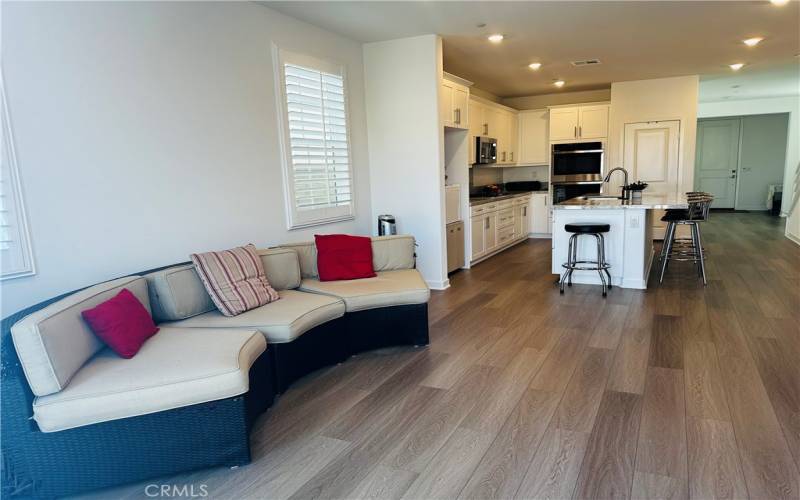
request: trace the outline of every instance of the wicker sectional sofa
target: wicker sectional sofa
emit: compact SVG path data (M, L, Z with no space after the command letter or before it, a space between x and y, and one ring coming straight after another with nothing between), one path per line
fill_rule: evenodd
M2 468L3 496L53 497L212 466L236 466L250 461L249 432L254 421L295 380L319 368L341 362L359 351L394 345L428 345L427 303L430 291L414 266L414 238L409 236L373 237L373 264L378 277L338 282L320 282L316 267L316 248L312 242L258 250L268 278L281 299L230 318L215 309L192 264L180 264L102 283L41 303L2 320ZM161 328L132 360L121 359L97 340L80 317L80 312L110 298L126 287L149 309Z

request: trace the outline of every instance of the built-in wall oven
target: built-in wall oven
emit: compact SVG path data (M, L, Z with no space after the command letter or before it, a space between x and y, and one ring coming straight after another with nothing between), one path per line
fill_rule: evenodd
M562 201L587 194L599 194L602 185L604 162L604 142L582 142L579 143L552 144L551 159L551 181L553 189L553 203L556 204Z

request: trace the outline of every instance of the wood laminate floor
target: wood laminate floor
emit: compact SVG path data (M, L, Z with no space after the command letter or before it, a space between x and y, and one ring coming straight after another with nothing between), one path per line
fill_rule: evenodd
M215 469L97 493L97 497L144 497L144 484L205 485L209 498L752 498L799 498L800 453L800 247L784 238L782 219L747 213L715 213L702 228L708 254L709 285L704 288L688 262L673 265L661 287L653 278L647 291L612 289L604 300L597 287L576 285L560 296L550 273L550 240L529 240L451 278L451 289L433 293L430 303L430 347L401 348L363 354L312 375L295 384L258 423L253 434L253 463L235 470Z

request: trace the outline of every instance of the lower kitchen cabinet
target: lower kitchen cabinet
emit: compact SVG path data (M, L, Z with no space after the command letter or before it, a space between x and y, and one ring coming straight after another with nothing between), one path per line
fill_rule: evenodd
M548 204L548 193L536 193L531 196L530 207L531 220L530 223L530 232L537 235L550 234L550 212Z
M518 197L497 202L489 203L472 207L470 223L471 231L471 262L474 262L508 247L528 237L530 230L530 210L528 197Z
M465 263L464 254L464 224L461 220L446 225L447 235L447 269L448 273L452 272L463 267Z

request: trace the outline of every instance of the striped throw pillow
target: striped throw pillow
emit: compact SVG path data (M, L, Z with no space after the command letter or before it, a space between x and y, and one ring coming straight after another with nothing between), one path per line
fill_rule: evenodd
M222 251L192 254L191 258L204 285L219 311L226 316L235 316L249 310L279 299L279 295L270 285L267 279L260 259L253 244L249 244L245 246Z

